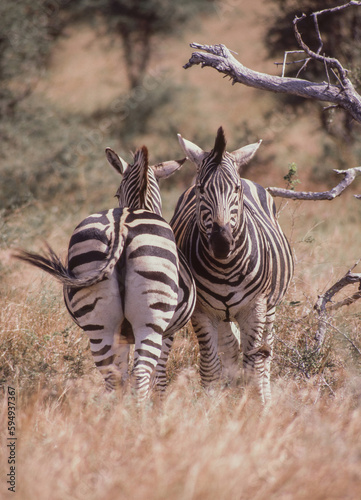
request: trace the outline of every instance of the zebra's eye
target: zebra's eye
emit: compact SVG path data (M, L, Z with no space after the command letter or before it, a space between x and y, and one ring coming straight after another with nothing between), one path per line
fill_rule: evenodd
M200 194L204 194L204 187L202 185L199 184L198 183L197 188Z
M240 187L240 185L236 185L234 189L235 193L238 193L240 190L241 185Z

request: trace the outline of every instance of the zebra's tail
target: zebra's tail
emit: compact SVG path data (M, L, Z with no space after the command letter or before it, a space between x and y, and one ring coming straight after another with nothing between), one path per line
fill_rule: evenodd
M75 288L80 288L92 286L108 278L113 270L115 265L114 259L108 258L103 266L96 272L84 277L76 277L64 264L61 259L47 243L46 245L47 251L44 255L28 252L20 249L13 253L13 257L19 260L21 260L41 269L51 275L63 284Z

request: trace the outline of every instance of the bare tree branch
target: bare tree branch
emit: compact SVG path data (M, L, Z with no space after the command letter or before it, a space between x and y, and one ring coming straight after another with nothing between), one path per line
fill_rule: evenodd
M296 191L273 187L268 187L267 190L273 197L281 197L290 199L315 201L324 200L332 200L341 194L353 181L357 177L361 174L361 166L345 170L340 170L334 169L335 173L344 175L343 180L336 186L329 191L317 192ZM361 199L361 195L355 195L356 198Z
M329 102L344 109L350 113L357 122L361 123L361 97L356 91L351 81L345 75L342 85L332 85L328 82L317 83L302 79L296 78L274 76L252 70L244 66L234 57L229 49L224 44L214 45L204 45L196 43L191 43L190 47L202 50L204 52L193 52L189 62L183 67L186 69L194 65L200 64L202 68L209 66L231 78L232 84L239 83L258 89L280 93L285 93L311 99Z
M298 29L298 23L307 17L304 13L300 18L296 16L293 22L295 35L297 41L299 45L309 57L298 73L299 74L306 66L310 59L312 59L325 64L326 72L328 66L337 69L339 73L342 86L347 86L348 82L347 77L347 71L337 59L327 57L320 55L321 51L323 47L323 43L318 22L318 17L326 13L335 13L352 6L361 6L361 2L359 1L352 0L346 4L322 10L311 14L314 22L316 34L319 42L319 46L316 52L312 51L304 42Z
M328 289L325 293L319 296L314 308L319 313L319 320L318 329L315 336L318 345L320 348L324 340L326 330L326 326L328 322L328 315L331 310L335 310L345 305L349 305L361 298L361 273L353 273L352 271L359 262L359 261L350 269L349 269L345 275ZM355 283L359 283L359 291L353 294L352 296L333 304L326 309L327 303L332 301L333 297L342 289L347 286Z

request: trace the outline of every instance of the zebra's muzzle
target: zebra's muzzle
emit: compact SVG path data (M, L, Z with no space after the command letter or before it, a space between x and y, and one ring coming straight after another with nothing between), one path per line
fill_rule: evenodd
M209 238L209 244L211 252L216 259L224 259L228 258L234 247L234 241L229 222L225 225L221 226L218 223L214 222L212 228Z

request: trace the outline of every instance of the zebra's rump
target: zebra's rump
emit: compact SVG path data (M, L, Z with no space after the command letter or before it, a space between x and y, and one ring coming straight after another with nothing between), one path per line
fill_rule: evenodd
M148 212L135 210L128 213L126 218L127 236L125 243L126 251L126 260L127 266L134 266L135 272L148 282L151 293L156 293L157 288L159 300L155 303L149 305L151 310L158 309L166 313L167 303L170 294L175 293L177 297L175 308L170 321L163 334L164 337L169 337L185 325L189 320L195 306L196 296L194 280L191 271L183 254L177 248L174 234L170 226L161 216ZM135 283L125 284L128 288ZM147 296L147 291L143 290L143 294Z
M108 210L93 214L84 219L75 229L69 242L68 255L68 269L76 276L80 276L99 271L107 261L108 265L108 275L113 270L116 263L122 253L124 245L124 226L128 211L119 208Z
M137 311L150 316L157 314L164 317L164 321L170 320L164 331L164 337L170 336L188 322L195 305L195 286L191 272L183 255L179 259L173 232L167 222L160 216L142 209L134 210L118 208L90 216L77 226L69 243L69 267L74 275L94 274L98 270L107 268L108 272L104 279L115 277L118 287L119 299L119 311L123 311L125 320ZM99 309L97 300L103 300L96 291L79 288L64 287L65 302L72 317L78 324L83 321L82 317ZM122 323L121 336L126 337L131 341L134 337L128 322ZM100 282L98 286L99 290L105 289ZM89 320L86 327L89 328Z

